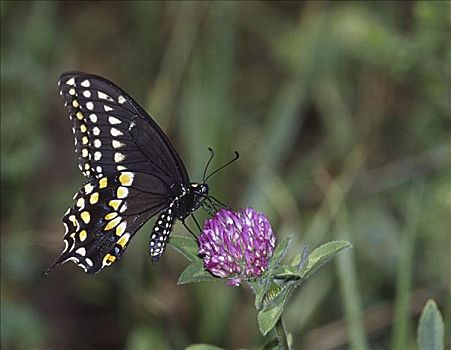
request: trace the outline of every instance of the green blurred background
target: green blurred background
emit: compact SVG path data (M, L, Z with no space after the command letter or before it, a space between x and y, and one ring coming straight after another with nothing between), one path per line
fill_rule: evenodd
M252 206L267 213L279 238L294 234L293 255L302 243L312 248L331 239L348 239L355 246L314 277L295 295L285 315L286 328L292 333L295 349L414 349L415 329L419 313L427 298L435 298L449 325L451 272L451 114L450 95L451 73L451 2L21 2L1 2L1 349L180 349L192 343L206 342L231 349L256 347L261 344L251 292L245 288L227 288L223 282L177 286L177 278L188 262L170 247L159 264L152 266L147 249L151 225L142 228L119 263L95 276L86 275L73 264L65 264L48 277L41 274L63 248L61 218L83 180L76 165L70 123L56 86L58 75L66 70L80 70L102 75L116 82L144 106L170 136L186 163L192 180L200 180L210 146L216 150L215 166L233 157L233 150L240 150L241 159L216 176L210 183L211 192L234 207ZM183 233L183 226L177 226L174 232Z

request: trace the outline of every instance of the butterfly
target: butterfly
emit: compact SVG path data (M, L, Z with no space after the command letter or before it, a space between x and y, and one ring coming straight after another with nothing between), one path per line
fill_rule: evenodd
M206 181L215 171L206 178L205 174L213 152L204 171L204 180L200 183L190 182L187 171L180 157L167 137L153 119L131 97L115 84L99 76L78 72L68 72L61 75L58 82L60 93L69 111L75 142L75 150L78 155L78 165L82 173L88 180L73 198L75 204L69 208L62 219L65 229L64 250L46 272L67 261L72 261L88 273L97 273L120 258L135 233L151 218L159 214L150 236L149 250L152 261L157 262L165 250L169 235L176 219L183 221L202 205L211 209L205 201L211 201Z

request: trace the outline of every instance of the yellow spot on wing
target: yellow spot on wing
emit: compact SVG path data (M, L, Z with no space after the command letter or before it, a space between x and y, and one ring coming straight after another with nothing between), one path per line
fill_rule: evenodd
M116 260L116 257L115 256L108 253L109 254L106 254L103 260L103 265L106 266L104 265L108 266Z
M125 187L120 186L119 188L118 186L117 193L117 198L126 198L128 194L128 189Z
M80 126L80 130L83 134L84 133L87 131L87 128L85 124L81 124Z
M113 207L116 211L118 209L121 204L122 201L120 200L110 200L109 202L109 206Z
M105 217L106 220L110 220L114 218L118 215L116 212L111 212L113 213L106 214Z
M126 222L122 222L121 224L116 227L116 234L117 236L121 236L125 231L127 224Z
M88 144L89 141L87 136L85 136L82 138L82 142L84 145Z
M74 77L71 78L66 81L66 84L71 86L75 84L75 80Z
M99 197L99 193L97 192L96 192L91 195L89 200L91 204L96 204L98 201Z
M87 211L85 211L80 214L81 219L87 224L90 222L90 213Z
M123 172L119 177L119 179L120 183L124 186L131 186L133 182L134 177L134 173L130 172Z
M76 113L76 117L80 120L82 120L84 118L84 114L83 116L82 111L81 113L80 111Z
M130 237L130 235L129 234L126 234L120 238L117 243L118 244L119 244L123 249L128 242Z
M79 108L79 103L75 98L72 102L73 107L77 108L78 106Z
M100 179L99 182L99 187L100 189L103 188L107 187L108 181L109 180L105 177L104 177Z
M116 218L108 222L108 223L104 229L104 231L107 231L115 227L119 224L122 219L121 217L116 217Z
M86 239L87 235L87 231L86 230L82 230L81 232L80 230L79 237L80 241L82 242Z

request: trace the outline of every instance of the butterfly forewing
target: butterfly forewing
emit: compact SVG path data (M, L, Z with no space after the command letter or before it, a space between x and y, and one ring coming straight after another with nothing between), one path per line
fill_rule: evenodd
M121 170L144 171L158 176L169 185L176 183L189 184L188 175L178 155L162 131L146 112L129 96L123 91L112 83L98 76L78 73L66 73L61 76L59 82L60 91L70 112L70 116L72 120L76 151L79 156L79 167L85 176L99 178L105 175L113 174Z

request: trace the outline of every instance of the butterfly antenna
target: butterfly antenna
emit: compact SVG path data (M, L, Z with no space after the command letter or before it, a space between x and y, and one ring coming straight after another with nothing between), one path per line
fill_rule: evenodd
M203 181L201 182L205 183L206 180L205 179L208 168L214 156L214 150L212 148L208 147L208 151L210 152L210 156L205 167L203 175Z
M235 157L226 163L215 170L211 173L204 179L204 183L213 175L219 171L226 167L237 160L238 160L240 155L239 154L236 150L235 153Z

